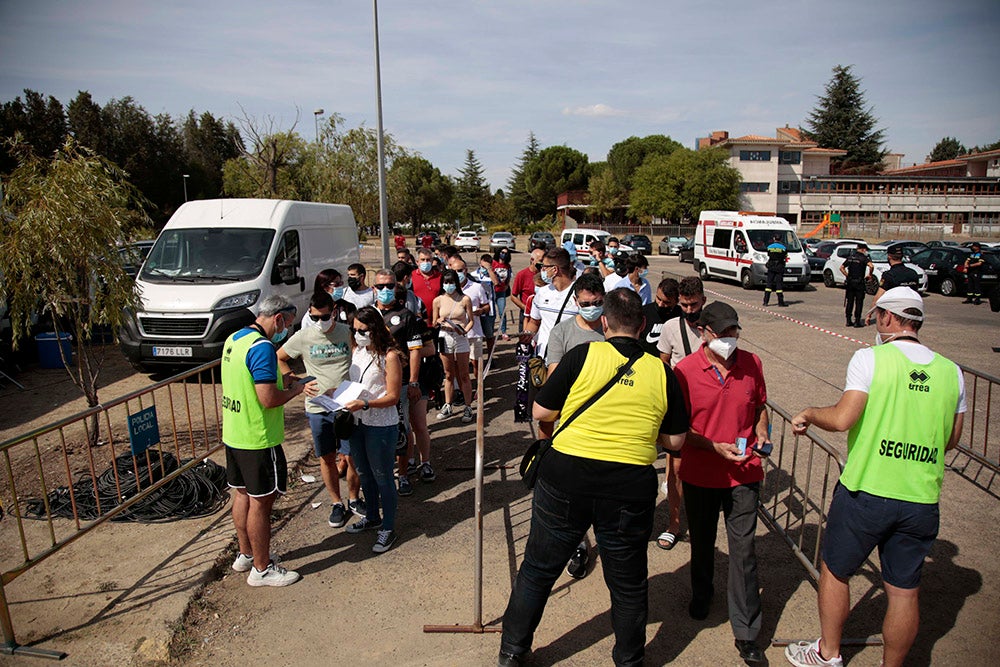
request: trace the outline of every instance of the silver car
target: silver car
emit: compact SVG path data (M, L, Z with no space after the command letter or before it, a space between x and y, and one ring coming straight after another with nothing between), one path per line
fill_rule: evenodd
M490 250L495 251L501 248L506 248L512 251L516 250L516 240L512 233L500 231L502 232L496 232L491 236L490 243Z
M658 243L658 254L663 255L678 255L684 243L689 239L683 236L672 236L670 237L665 237Z

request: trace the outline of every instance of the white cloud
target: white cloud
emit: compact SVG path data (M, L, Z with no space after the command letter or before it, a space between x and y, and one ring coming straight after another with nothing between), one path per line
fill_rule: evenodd
M594 117L605 117L624 116L628 112L600 103L588 106L567 107L562 110L563 115Z

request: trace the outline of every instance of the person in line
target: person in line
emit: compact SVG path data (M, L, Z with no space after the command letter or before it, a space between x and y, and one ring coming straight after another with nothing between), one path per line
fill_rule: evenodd
M406 248L406 240L400 228L396 227L394 230L394 247L396 251L402 250Z
M860 328L865 326L862 320L862 315L865 296L865 275L867 270L868 278L873 276L874 266L868 255L868 245L860 242L852 253L840 267L840 271L845 277L845 306L846 326Z
M441 271L433 266L434 253L426 248L421 248L418 252L417 268L411 274L412 292L422 301L427 317L427 322L430 326L434 299L441 293Z
M222 386L222 437L226 454L227 484L236 492L231 510L240 551L231 567L238 572L248 572L247 584L254 587L291 585L301 577L298 573L281 567L270 550L271 528L271 510L277 497L287 492L287 464L282 445L284 438L284 404L303 392L304 386L292 375L283 376L279 372L275 345L281 343L292 329L296 314L296 307L283 295L271 295L262 300L254 323L230 335L225 342L220 369Z
M538 275L542 267L546 250L542 248L534 248L529 255L529 262L527 267L516 273L511 289L510 300L520 311L518 326L518 334L523 333L525 320L530 318L530 309L527 304L528 300L534 296L536 287L535 279Z
M485 352L484 347L484 342L487 338L486 325L492 326L493 322L491 314L493 306L492 297L493 289L490 283L483 284L473 278L464 259L457 251L448 258L449 267L456 271L462 293L470 298L473 316L473 327L468 334L470 350L471 371L473 378L470 384L474 387L478 386L478 360L482 358ZM475 388L471 395L463 391L462 396L467 408L472 408L476 403Z
M609 236L606 242L607 252L612 256L617 256L621 252L620 243L619 239L614 236Z
M507 300L511 293L511 281L512 277L511 260L511 254L509 248L498 248L492 259L491 265L499 281L494 287L495 293L496 316L501 324L499 328L501 340L505 341L509 340L506 308Z
M412 291L412 284L411 275L414 268L403 262L397 262L392 266L391 270L395 278L396 284L403 287L403 292L402 303L407 309L426 323L427 318L423 303Z
M444 404L436 416L439 421L453 415L454 382L457 378L461 390L465 396L471 396L472 392L468 369L470 349L469 334L475 325L471 299L463 293L457 272L448 268L442 275L442 294L434 300L432 310L432 322L434 327L439 327L442 341L441 356L444 367ZM474 419L470 406L466 405L461 419L463 423L469 423Z
M701 345L701 333L696 326L706 301L702 280L694 275L681 280L678 286L678 307L681 311L681 317L668 319L661 330L657 348L661 360L672 368L676 367L677 363ZM668 451L665 486L668 500L668 528L657 537L657 544L661 549L670 550L683 536L681 525L683 502L683 486L679 474L682 452Z
M348 268L348 287L344 294L343 298L351 303L358 309L374 304L375 296L374 292L367 286L366 281L367 274L366 269L363 264L357 263L353 263Z
M311 402L309 398L336 388L348 378L351 356L349 326L336 322L333 316L333 300L329 293L320 290L311 297L309 311L310 323L291 336L277 351L279 369L286 375L291 373L290 360L302 358L307 374L316 378L304 387L306 395L305 409L312 435L315 455L320 459L321 476L332 503L328 525L334 528L344 527L352 513L348 504L344 503L340 491L340 472L338 468L338 455L342 450L334 429L334 415L322 407ZM349 445L345 455L350 454Z
M643 323L640 298L630 290L620 289L605 295L602 322L607 341L580 345L569 351L537 394L532 415L543 423L570 416L610 381L623 366L633 360L630 371L555 436L551 448L541 461L532 501L531 525L522 561L504 616L498 666L524 664L553 585L589 528L593 527L604 571L605 582L611 594L611 619L616 641L612 654L615 665L641 665L644 657L648 603L647 543L651 533L656 494L656 474L652 465L657 456L657 445L674 449L683 446L688 423L679 386L672 372L659 359L644 353L637 339Z
M782 235L777 233L772 236L772 241L766 248L767 255L766 270L766 283L763 300L763 305L768 307L772 291L776 293L779 307L787 306L784 300L783 283L785 268L788 258L788 251L782 240Z
M981 245L975 242L970 245L971 251L965 261L965 266L968 284L967 289L967 295L963 303L978 305L982 304L982 276L985 266L985 262L981 250Z
M609 254L606 244L598 239L589 244L588 248L591 258L590 265L598 268L602 279L615 272L615 265L614 258Z
M652 289L648 279L649 267L647 258L641 252L626 258L626 270L629 283L632 289L639 295L643 305L646 305L652 302Z
M413 256L413 255L409 249L405 247L397 250L397 262L402 262L408 265L411 270L416 268L416 261Z
M883 293L873 308L877 330L876 346L855 352L848 366L844 393L834 406L806 408L792 419L793 433L804 434L810 425L832 432L848 432L848 456L832 498L823 539L818 601L821 636L815 641L788 645L784 655L795 666L842 666L840 650L843 628L850 611L849 579L877 546L888 605L883 624L883 666L902 666L919 630L919 591L922 567L938 534L939 505L946 455L960 440L966 408L964 377L958 365L931 350L918 339L926 314L921 296L909 287L895 287Z
M397 408L403 376L401 356L389 331L376 308L370 306L358 309L353 324L353 348L349 379L362 387L361 397L347 402L344 407L354 413L358 420L351 437L351 450L356 460L366 501L366 515L346 528L347 533L355 534L371 530L378 531L372 552L379 554L388 551L396 541L395 529L398 500L393 474L396 449L399 436L399 413Z
M678 305L679 293L679 284L677 280L672 278L664 278L658 285L652 302L643 306L643 312L645 319L645 325L640 340L647 352L659 357L658 343L664 323L679 316L683 313Z
M914 270L904 264L904 254L902 246L894 245L888 249L887 254L889 269L883 272L880 281L879 288L874 297L873 303L877 302L885 292L895 287L909 287L916 291L920 285L920 277ZM871 310L865 320L866 326L871 324Z
M686 399L691 422L680 465L680 474L690 534L692 598L689 605L689 615L697 621L707 618L714 594L715 543L720 509L724 515L729 547L728 612L739 656L749 664L763 661L763 650L755 643L761 628L761 608L754 541L760 488L764 475L761 458L770 452L766 388L761 362L757 355L738 348L740 329L737 312L725 302L716 301L703 307L698 323L703 345L676 365L675 370Z
M489 308L479 316L480 325L486 345L485 354L487 358L491 356L495 342L496 321L498 312L496 306L496 291L500 284L500 278L493 266L493 257L487 253L483 253L479 258L479 264L475 271L468 278L478 283L482 289L484 296L488 302Z
M578 308L571 302L573 293L572 286L575 280L575 272L568 252L562 248L554 248L545 253L539 273L545 286L537 289L531 307L530 320L526 322L522 338L527 339L534 338L536 353L544 359L549 335L553 327L566 318L570 318L578 312Z

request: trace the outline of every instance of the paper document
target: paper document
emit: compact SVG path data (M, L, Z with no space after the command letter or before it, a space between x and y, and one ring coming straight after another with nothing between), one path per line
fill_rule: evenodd
M364 391L364 386L356 382L345 380L336 389L332 397L325 394L310 398L310 402L321 407L326 411L333 412L343 409L346 404L353 400L359 399Z

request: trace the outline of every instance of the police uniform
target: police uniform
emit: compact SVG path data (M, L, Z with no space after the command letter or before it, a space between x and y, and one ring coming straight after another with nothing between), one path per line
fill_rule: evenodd
M968 280L967 299L962 303L973 303L977 305L981 304L982 292L981 282L983 269L985 264L981 250L977 248L972 251L970 255L966 258L965 264Z
M783 278L788 255L786 247L779 241L775 239L767 248L768 258L766 264L767 274L763 305L768 306L771 292L774 291L777 295L779 306L785 306L783 291Z
M863 326L862 315L865 296L865 273L871 262L869 255L856 250L845 261L843 267L847 273L845 285L845 306L846 326Z

